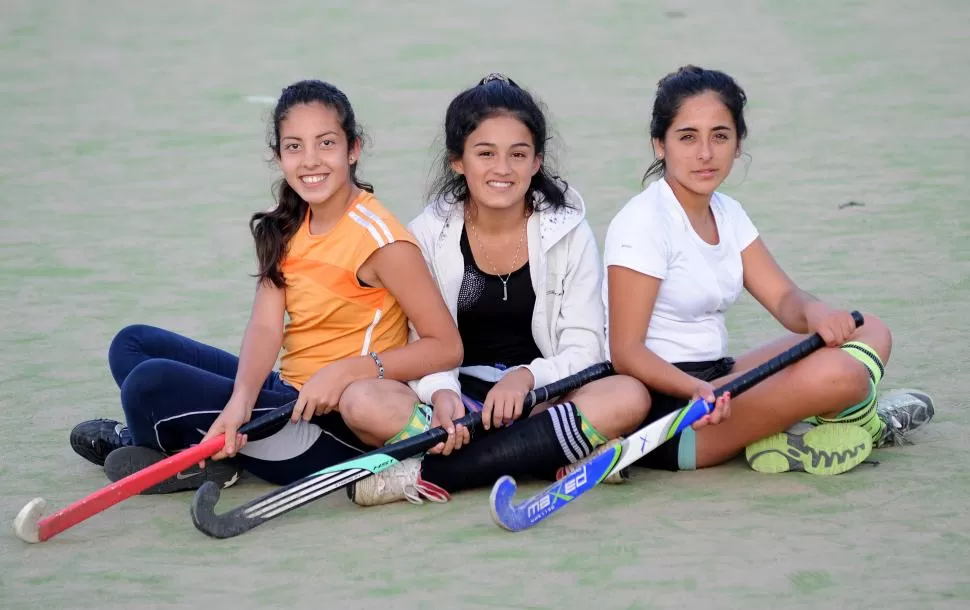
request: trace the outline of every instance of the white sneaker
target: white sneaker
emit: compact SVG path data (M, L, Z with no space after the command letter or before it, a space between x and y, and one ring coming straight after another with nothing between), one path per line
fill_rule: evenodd
M574 463L559 468L556 474L556 481L560 480L581 467L590 461L595 457L612 448L622 442L622 438L618 438L603 444L592 452L590 455ZM629 472L627 468L622 470L613 472L602 481L603 484L624 484L629 478Z
M409 458L385 470L361 480L347 488L348 497L356 504L362 506L373 506L406 500L414 504L421 504L426 500L441 503L447 502L450 498L448 492L434 484L424 481L420 478L421 458Z
M935 413L935 405L931 396L920 390L905 388L901 388L886 392L877 398L876 409L877 414L886 424L886 428L881 437L873 445L877 447L900 446L911 442L908 437L911 433L929 422Z

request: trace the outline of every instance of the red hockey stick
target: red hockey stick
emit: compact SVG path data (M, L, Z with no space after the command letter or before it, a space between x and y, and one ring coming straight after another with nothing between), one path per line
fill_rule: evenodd
M71 527L139 493L144 490L173 476L189 467L218 453L224 447L225 435L220 435L203 443L182 451L113 483L45 518L41 518L47 502L42 498L34 498L19 512L14 522L15 533L22 540L29 543L45 541ZM295 400L240 427L239 434L252 434L276 424L283 423L291 416Z

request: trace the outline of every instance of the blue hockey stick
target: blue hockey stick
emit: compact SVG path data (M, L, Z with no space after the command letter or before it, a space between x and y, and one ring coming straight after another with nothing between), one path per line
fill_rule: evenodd
M524 502L512 504L517 487L513 477L504 476L494 484L490 497L490 506L493 519L499 526L511 531L520 531L531 527L545 519L597 485L613 472L626 468L713 410L713 405L700 399L668 415L633 433L612 449L597 456L581 467ZM767 378L824 346L824 341L817 333L791 348L717 389L715 397L728 392L735 397ZM864 323L862 315L855 310L852 314L858 328Z

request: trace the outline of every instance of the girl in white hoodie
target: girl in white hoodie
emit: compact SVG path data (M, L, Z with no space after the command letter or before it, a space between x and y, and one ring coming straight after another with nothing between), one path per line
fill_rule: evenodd
M528 418L510 425L521 416L526 393L604 360L604 312L600 299L602 268L594 234L585 219L585 204L578 193L548 171L544 161L547 135L545 116L531 95L503 75L492 74L453 99L445 117L445 151L439 176L432 188L432 202L409 226L422 251L463 338L464 358L460 368L427 376L411 384L421 400L433 406L432 426L444 425L450 436L423 459L412 459L350 487L351 499L363 506L402 500L447 500L449 492L490 485L502 475L550 477L585 458L609 441L634 430L647 414L650 396L640 381L617 375L588 384L551 405L539 405ZM469 431L452 425L468 409L481 410L486 433L469 444Z

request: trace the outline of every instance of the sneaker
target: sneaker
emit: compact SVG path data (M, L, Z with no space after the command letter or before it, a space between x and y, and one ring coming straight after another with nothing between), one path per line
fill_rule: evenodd
M928 394L919 390L903 388L890 391L883 394L877 399L876 412L882 421L886 423L886 427L882 435L874 444L876 448L892 446L901 446L911 442L908 438L909 434L929 422L935 413L934 401Z
M599 455L611 449L622 442L622 438L618 438L601 445L588 456L578 461L558 469L556 475L556 481L560 480L572 472L578 469ZM604 484L622 484L628 481L630 477L628 467L611 473L601 482Z
M82 422L74 427L70 434L70 444L74 451L83 458L102 467L108 455L113 451L121 447L134 445L128 427L118 421L106 419L96 419Z
M873 446L871 434L859 426L851 424L826 424L815 426L800 422L788 430L768 437L749 445L745 450L746 459L753 470L764 473L777 473L794 471L820 475L836 475L850 470L863 462L871 453Z
M205 468L201 469L195 465L141 492L142 495L163 494L198 489L206 481L214 481L223 489L231 486L238 481L240 469L227 460L214 461L208 460ZM166 454L152 448L137 446L129 446L120 448L110 453L104 463L105 474L110 481L114 482L141 470L167 458Z
M409 458L376 474L367 477L346 488L348 497L359 506L373 506L406 500L414 504L422 504L425 499L434 502L444 503L450 499L450 493L436 485L420 479L421 458Z

